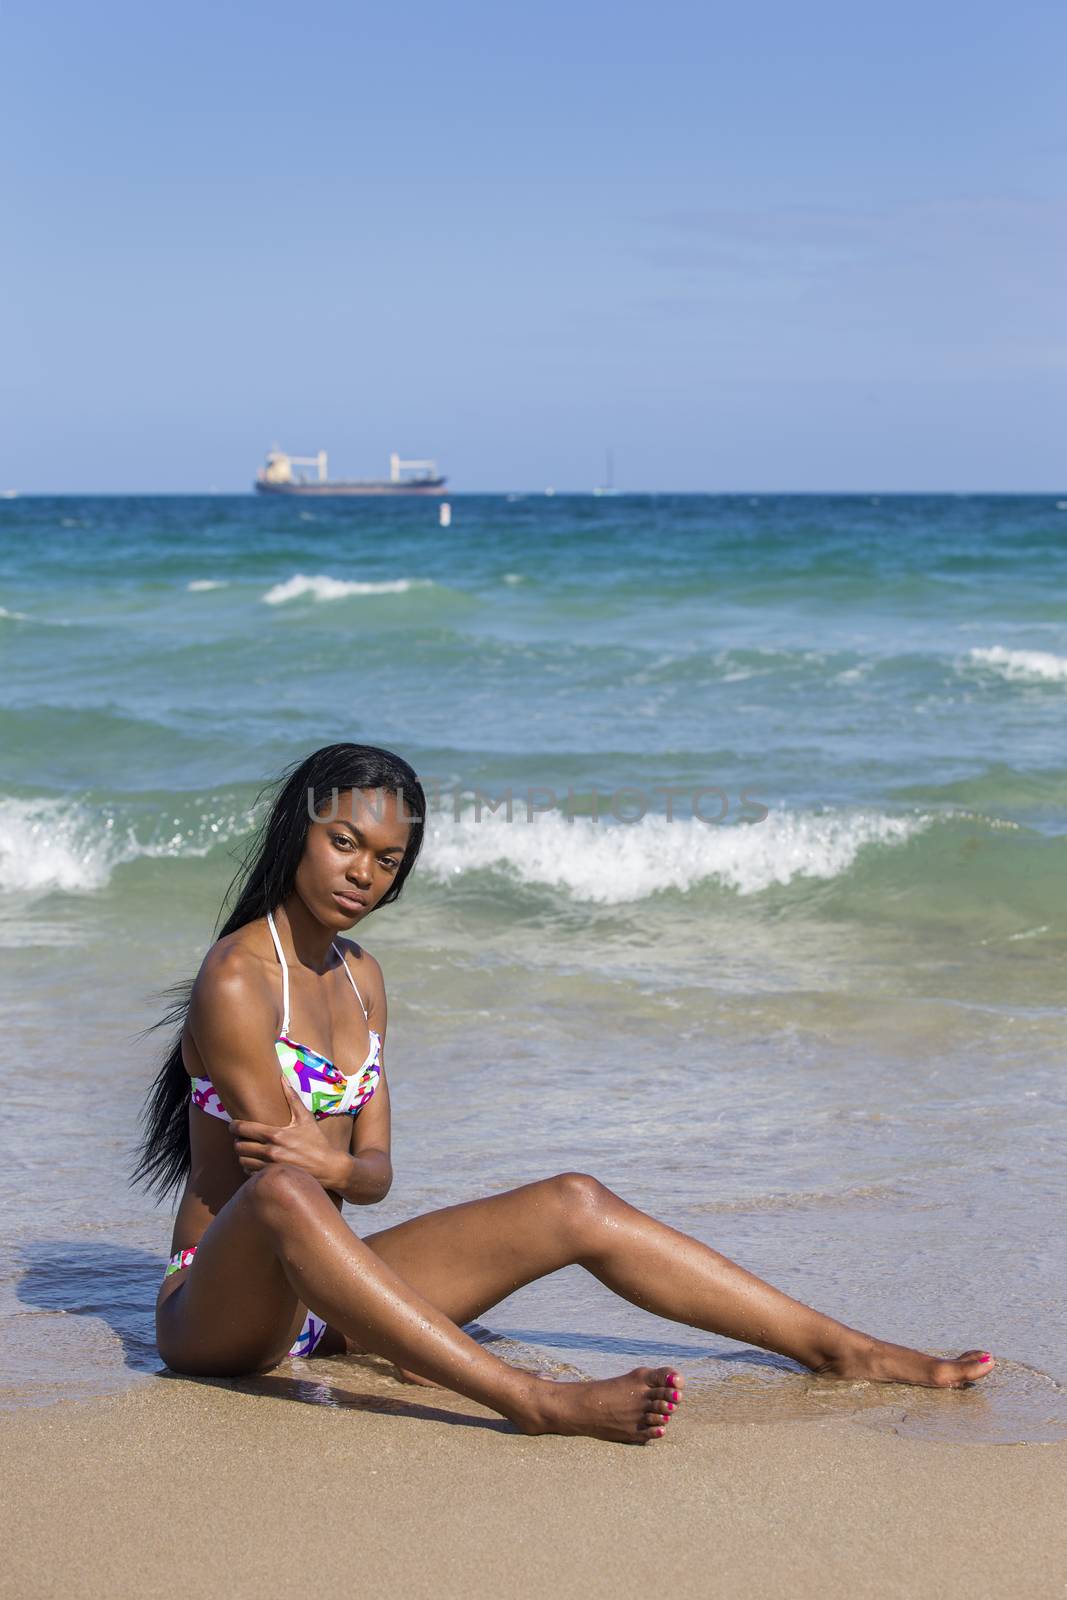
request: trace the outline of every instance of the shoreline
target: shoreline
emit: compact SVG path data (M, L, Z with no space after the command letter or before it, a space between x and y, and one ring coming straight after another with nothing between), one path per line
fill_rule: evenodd
M163 1377L115 1396L65 1401L6 1414L0 1456L8 1533L6 1558L9 1592L27 1600L69 1592L85 1597L262 1596L314 1589L322 1599L368 1585L407 1597L518 1595L571 1594L637 1597L668 1586L672 1595L764 1600L767 1595L957 1597L1004 1592L1023 1597L1060 1594L1067 1560L1067 1442L1031 1447L920 1442L834 1420L751 1424L673 1421L666 1437L644 1448L552 1436L526 1438L485 1408L445 1391L415 1392L368 1370L324 1406L313 1377L276 1371L253 1381Z

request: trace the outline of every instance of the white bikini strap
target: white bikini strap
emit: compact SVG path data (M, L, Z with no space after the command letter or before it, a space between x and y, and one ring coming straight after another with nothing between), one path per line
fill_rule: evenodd
M369 1021L369 1017L353 975L348 965L347 960L343 952L335 942L333 946L338 955L355 992L365 1017Z
M272 913L268 912L267 920L277 953L282 972L284 1011L284 1017L281 1031L282 1035L288 1035L289 1027L289 994L288 967L274 921Z

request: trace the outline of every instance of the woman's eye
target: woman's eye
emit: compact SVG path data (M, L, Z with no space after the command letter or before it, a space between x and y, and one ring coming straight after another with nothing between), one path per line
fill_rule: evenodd
M380 862L385 869L392 872L396 870L398 863L393 860L387 859Z
M343 845L347 847L351 843L345 835L331 835L332 842L336 845Z

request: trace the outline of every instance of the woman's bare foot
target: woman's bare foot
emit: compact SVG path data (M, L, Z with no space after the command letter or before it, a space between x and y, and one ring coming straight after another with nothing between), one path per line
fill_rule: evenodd
M587 1436L606 1440L646 1444L661 1436L680 1400L684 1379L671 1368L652 1369L641 1367L616 1378L575 1383L536 1378L531 1389L529 1406L510 1418L524 1434L552 1433Z
M872 1339L861 1338L842 1355L815 1368L818 1375L881 1382L895 1382L937 1388L959 1388L975 1382L988 1375L995 1365L991 1354L981 1351L968 1351L954 1359L935 1357L906 1347Z

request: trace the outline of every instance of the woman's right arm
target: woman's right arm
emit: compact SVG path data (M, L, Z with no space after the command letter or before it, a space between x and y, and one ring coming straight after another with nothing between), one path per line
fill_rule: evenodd
M236 945L208 952L192 991L188 1023L205 1070L232 1120L249 1120L278 1127L289 1124L292 1112L285 1095L275 1047L275 1004L261 962Z

